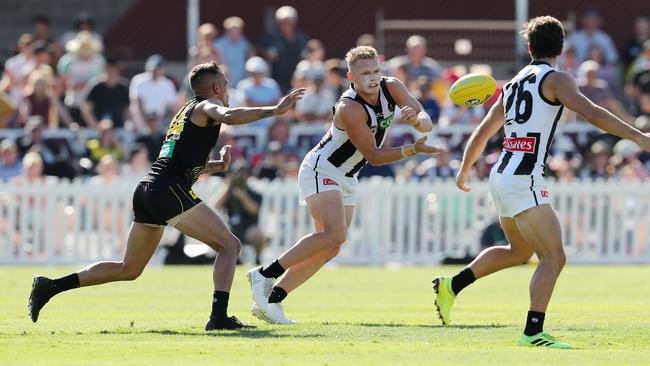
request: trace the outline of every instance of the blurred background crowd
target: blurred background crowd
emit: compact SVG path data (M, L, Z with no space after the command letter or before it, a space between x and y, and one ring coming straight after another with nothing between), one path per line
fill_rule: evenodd
M104 51L102 35L95 30L92 14L84 12L79 14L69 30L61 34L52 34L48 15L33 17L32 31L19 36L11 53L4 58L0 92L0 180L21 182L79 178L108 183L142 177L158 154L171 115L192 96L186 79L169 74L165 57L156 53L126 68L122 58ZM246 159L244 176L268 180L296 176L301 158L331 122L333 106L348 84L343 56L329 54L326 44L310 36L309 26L300 22L298 11L290 6L281 6L274 13L275 26L264 34L248 34L242 17L230 16L218 24L204 23L196 31L197 45L187 50L186 72L197 64L213 60L222 65L230 80L230 106L258 106L275 104L290 88L307 87L307 94L288 115L264 119L253 125L258 135L263 130L265 144L252 149L240 143L235 132L225 127L218 145L233 144L233 160ZM625 121L645 131L650 131L650 19L642 15L625 25L629 28L629 41L618 45L600 28L605 15L592 7L580 14L577 28L569 33L557 67L575 76L583 93ZM402 80L430 114L438 132L462 126L468 131L478 124L494 100L480 107L464 108L451 104L446 94L450 84L468 72L491 72L490 64L441 66L427 51L427 37L412 33L405 41L402 55L386 59L382 54L384 74ZM548 175L564 181L607 178L635 181L647 179L650 158L631 143L593 132L586 143L557 147L548 162ZM448 152L432 158L423 157L392 166L365 168L360 176L382 175L408 179L433 179L454 177L463 151L461 143ZM502 147L498 136L489 145L484 157L475 168L475 177L485 180ZM314 137L307 145L298 146L290 136L296 126L308 126ZM567 125L586 124L579 115L566 110L561 122ZM360 34L356 45L377 45L374 34Z

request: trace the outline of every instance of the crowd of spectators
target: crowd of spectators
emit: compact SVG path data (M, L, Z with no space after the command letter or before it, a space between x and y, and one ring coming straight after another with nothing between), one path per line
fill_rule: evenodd
M0 129L22 129L22 135L0 141L0 179L44 179L48 177L94 179L102 175L106 184L116 177L137 179L157 157L170 116L192 96L186 80L178 80L166 74L166 61L162 55L152 55L145 60L141 73L125 78L122 61L105 52L101 34L95 31L92 18L83 12L70 30L56 38L49 32L49 19L45 16L34 17L32 32L21 35L16 42L15 53L5 61L0 87ZM289 143L290 130L296 125L322 126L323 132L331 121L333 105L348 85L345 62L340 58L330 58L323 42L309 36L294 7L282 6L275 12L276 30L250 41L246 34L244 20L235 16L226 18L220 27L208 22L197 29L197 44L188 50L188 69L199 63L215 61L222 65L230 80L230 106L254 106L274 104L291 88L307 87L305 96L287 116L268 118L256 123L256 128L268 130L267 144L252 153L233 147L234 160L246 158L252 178L269 179L295 176L304 150ZM639 16L633 23L629 41L619 46L601 29L602 15L590 8L582 14L579 28L567 37L557 68L574 74L584 94L625 121L647 132L650 128L650 19ZM414 34L406 39L404 54L388 59L382 55L384 74L399 78L418 99L440 129L458 125L474 127L486 113L486 106L466 108L453 105L446 96L449 85L461 76L477 69L461 65L445 68L427 53L431 48L424 37ZM550 174L563 181L587 178L616 178L633 181L647 179L650 159L633 144L595 133L582 149L564 149L549 157ZM455 175L462 151L458 148L434 157L423 157L389 167L368 167L360 174L391 176L407 179L451 178ZM497 136L490 144L484 158L475 166L475 177L486 178L502 147ZM43 138L44 132L63 129L73 131L91 131L82 143L72 146L63 138ZM586 124L579 115L566 111L562 121L569 124ZM362 34L357 45L375 45L374 35ZM220 145L232 142L232 132L226 128ZM129 135L128 145L119 139ZM490 71L485 64L480 71Z

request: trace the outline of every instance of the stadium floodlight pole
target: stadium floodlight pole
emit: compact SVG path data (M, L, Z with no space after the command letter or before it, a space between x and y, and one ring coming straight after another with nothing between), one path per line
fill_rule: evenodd
M197 41L196 34L199 24L200 0L187 0L187 49L196 45Z
M528 14L529 0L515 0L515 46L516 44L515 53L515 63L516 69L520 69L523 67L524 61L523 61L527 52L526 47L519 33L522 28L523 24L527 23L528 18Z

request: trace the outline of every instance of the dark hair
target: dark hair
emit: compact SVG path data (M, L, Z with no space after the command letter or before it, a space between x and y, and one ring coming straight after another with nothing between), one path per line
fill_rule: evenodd
M562 52L565 34L562 24L559 20L551 16L542 16L531 19L524 27L522 32L524 40L528 42L531 55L534 59L559 56Z
M33 24L42 23L49 25L50 24L50 20L47 16L40 14L33 17L32 22Z
M203 81L209 75L218 76L219 74L224 75L223 72L216 62L210 62L197 65L190 71L189 76L189 80L190 86L195 95L196 95L200 88Z

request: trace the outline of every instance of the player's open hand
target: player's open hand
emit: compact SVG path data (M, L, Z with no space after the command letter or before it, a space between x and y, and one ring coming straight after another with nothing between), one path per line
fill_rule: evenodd
M221 148L220 153L221 160L223 164L222 167L222 171L224 172L228 170L231 160L231 155L230 151L231 149L231 145L226 145Z
M281 101L277 104L276 109L276 114L283 114L289 110L296 102L298 100L302 98L305 92L306 88L300 88L291 92L281 99Z
M414 144L416 153L420 154L436 154L438 153L447 151L447 147L443 146L434 146L428 145L426 144L427 136L425 136L416 141L415 146Z
M461 171L459 171L456 178L456 186L461 190L466 192L470 192L471 188L466 186L465 184L467 179L467 173L465 173Z
M417 118L418 114L412 107L409 106L405 106L401 108L401 114L400 118L406 123L412 126L417 126L418 122Z

